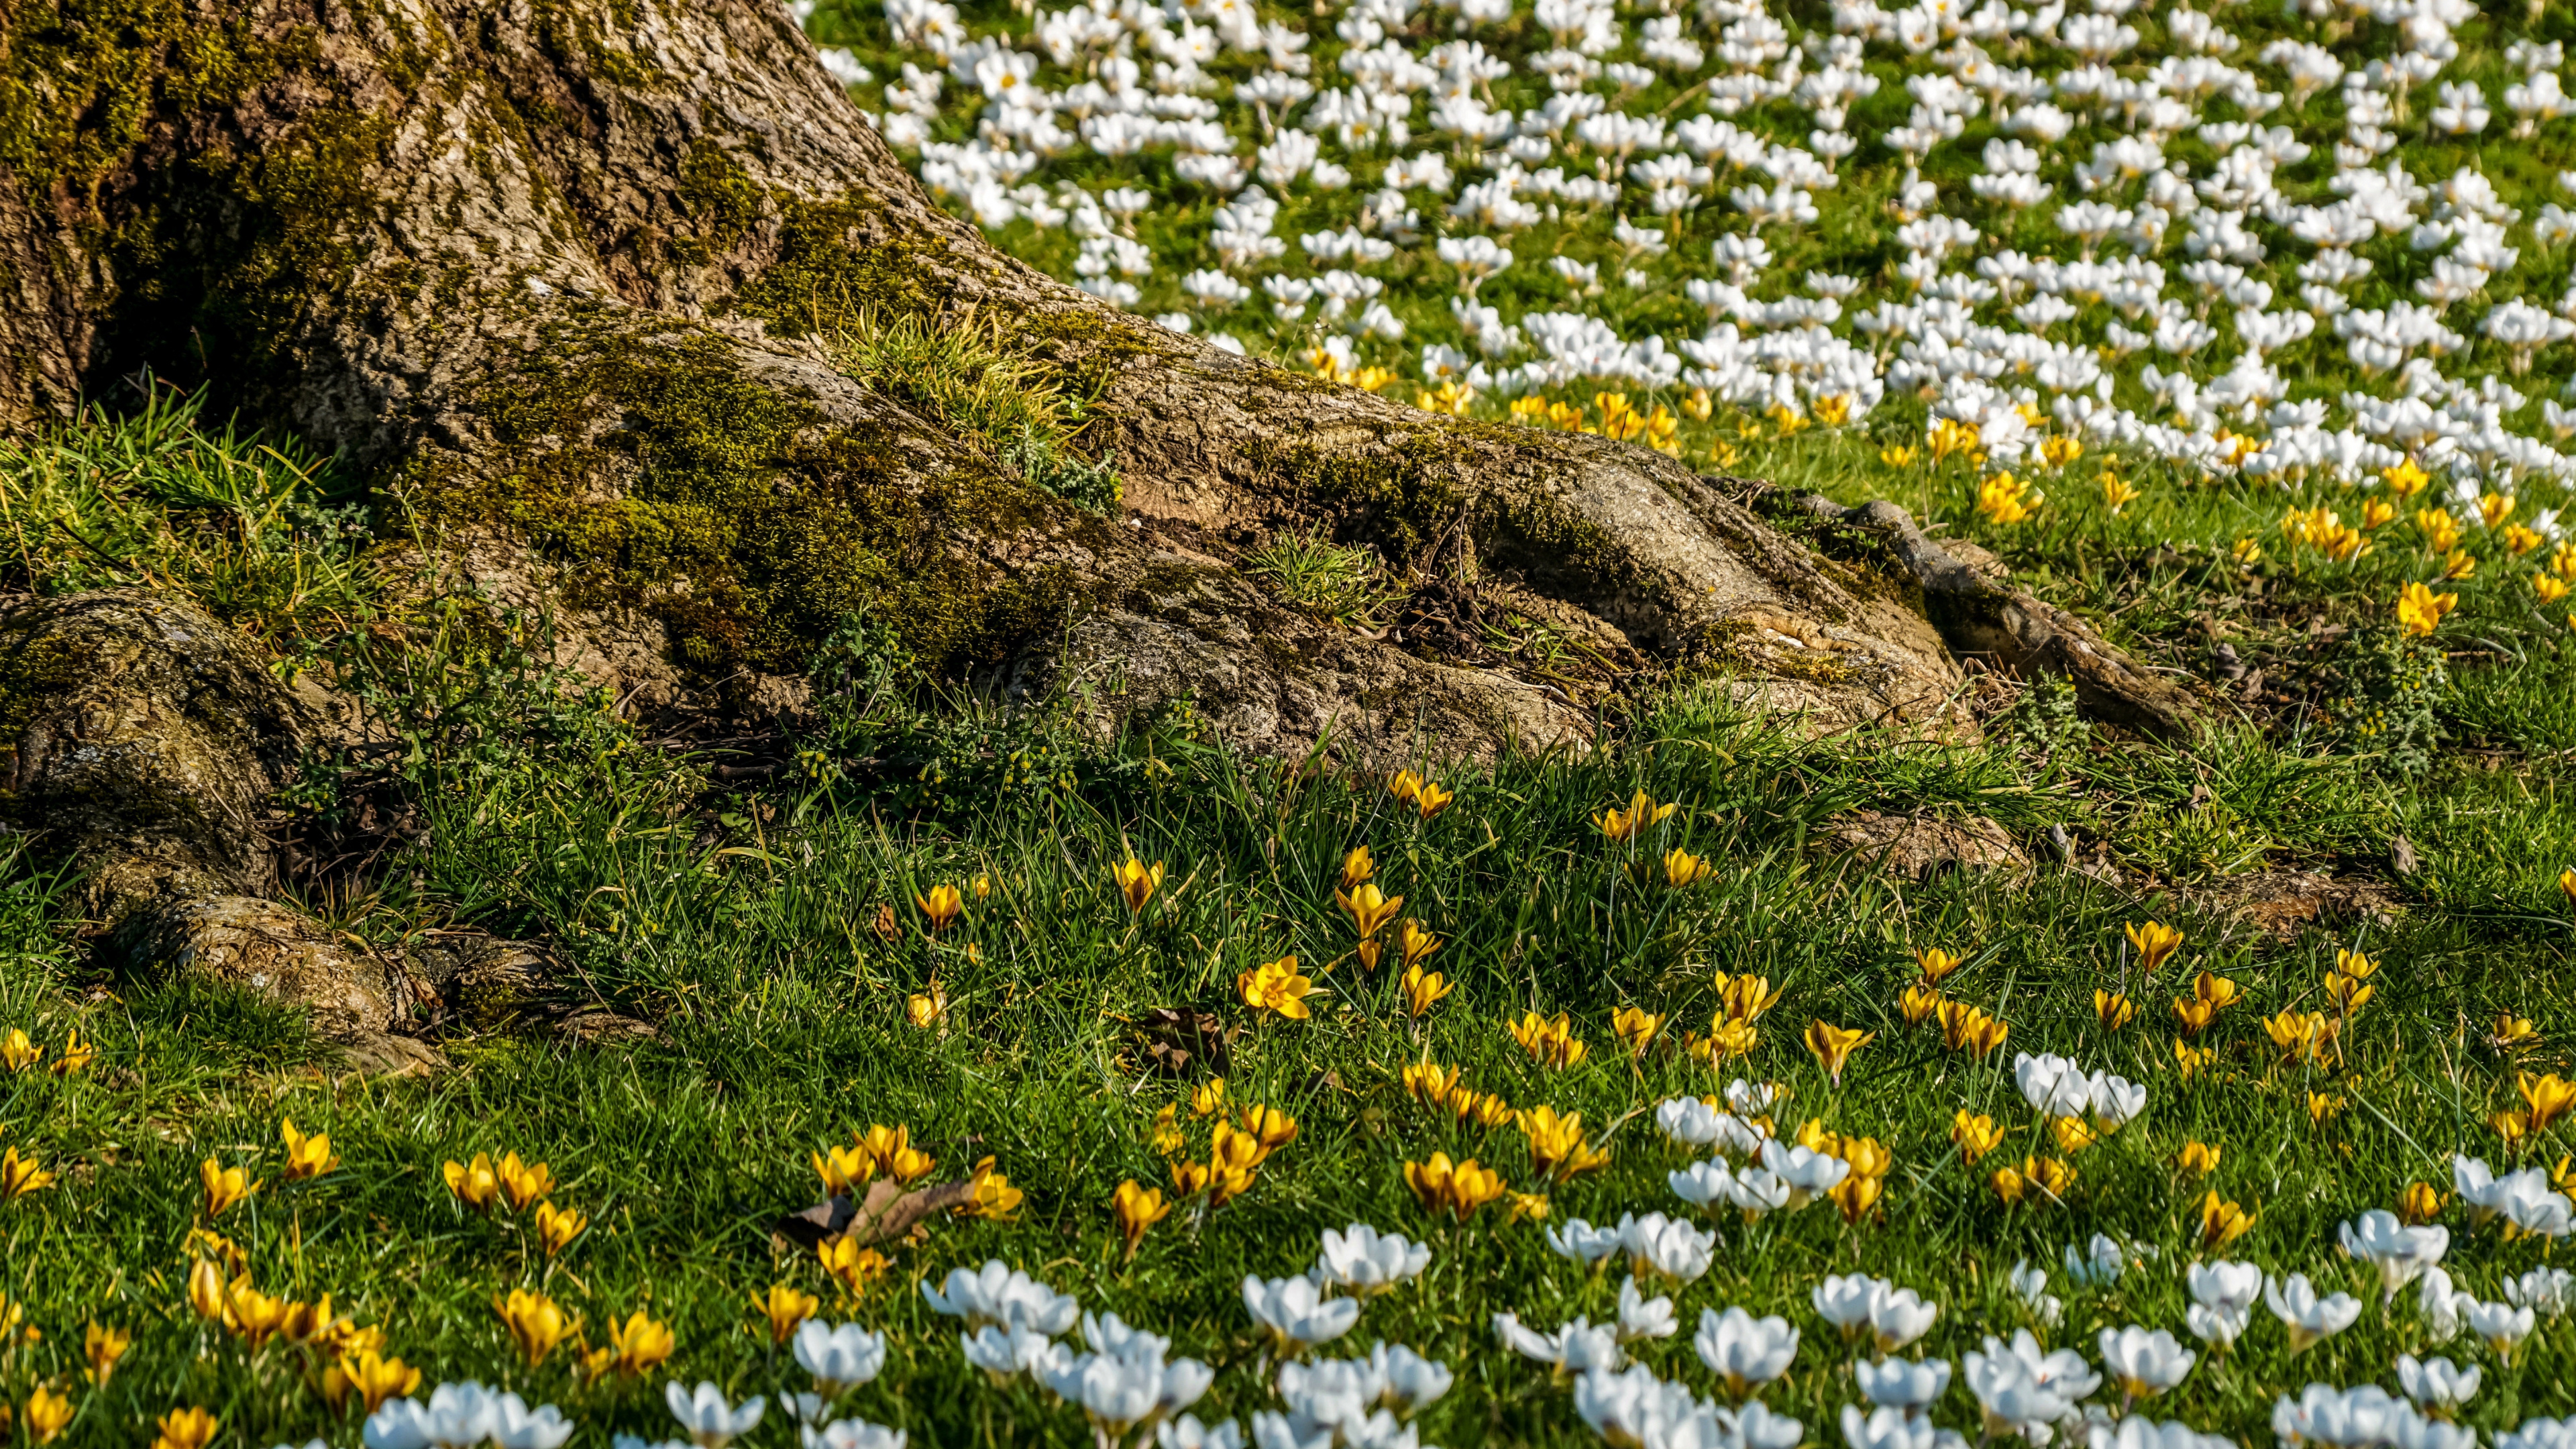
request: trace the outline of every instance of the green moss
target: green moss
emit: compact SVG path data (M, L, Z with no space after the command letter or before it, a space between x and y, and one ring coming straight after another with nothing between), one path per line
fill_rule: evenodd
M1380 437L1374 449L1349 451L1327 450L1306 442L1274 443L1267 434L1250 448L1256 465L1281 475L1288 484L1344 514L1350 531L1377 543L1392 559L1411 560L1460 520L1469 503L1465 495L1437 476L1437 469L1453 455L1435 430Z
M925 479L886 441L858 437L828 422L812 402L743 375L729 342L700 334L647 339L622 320L591 327L560 324L519 357L501 359L474 401L519 466L492 480L416 477L406 491L433 523L503 523L551 558L574 566L573 601L638 606L666 621L683 660L706 670L744 666L771 671L800 669L809 650L857 612L885 621L924 664L945 670L994 657L1052 626L1076 597L1065 575L1041 573L1007 580L951 547L952 541L1045 525L1052 502L988 467L943 467Z
M21 626L0 631L0 749L14 754L27 728L42 707L57 701L97 665L62 636L39 638L37 631Z
M944 240L883 225L875 199L860 191L833 203L815 203L781 197L780 255L731 301L734 309L788 335L836 332L866 313L895 317L937 311L952 296L946 278L949 247Z
M679 166L677 194L689 217L700 224L696 235L671 239L666 248L674 259L693 266L706 264L714 255L728 251L759 224L769 208L770 197L729 153L703 134L692 141Z

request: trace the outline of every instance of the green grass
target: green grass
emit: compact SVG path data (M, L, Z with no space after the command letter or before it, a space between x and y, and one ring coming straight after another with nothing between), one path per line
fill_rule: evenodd
M595 1049L505 1036L450 1036L451 1071L425 1081L349 1077L294 1012L120 964L73 916L68 881L15 854L0 875L0 1023L57 1052L75 1030L98 1054L82 1072L0 1077L0 1136L59 1180L0 1209L0 1287L41 1335L0 1352L0 1395L52 1381L82 1405L65 1443L118 1445L174 1404L214 1408L228 1445L356 1441L356 1419L325 1410L311 1352L279 1342L254 1352L195 1318L184 1296L203 1161L246 1166L267 1186L211 1224L246 1249L261 1292L332 1301L435 1381L480 1378L565 1407L597 1444L612 1430L666 1436L659 1379L577 1382L569 1346L534 1368L515 1360L489 1301L515 1286L552 1293L600 1344L609 1321L643 1309L678 1336L670 1373L773 1396L805 1385L750 1319L749 1295L782 1281L893 1337L887 1373L844 1407L938 1445L1078 1442L1075 1412L971 1372L915 1284L998 1256L1219 1366L1206 1419L1276 1406L1238 1283L1306 1269L1322 1229L1362 1220L1433 1245L1427 1278L1370 1304L1340 1352L1400 1341L1458 1370L1459 1386L1420 1419L1426 1443L1593 1443L1562 1387L1497 1347L1489 1320L1608 1316L1620 1283L1548 1255L1538 1227L1489 1207L1460 1228L1425 1217L1404 1186L1405 1162L1472 1154L1537 1190L1517 1131L1467 1132L1410 1101L1397 1073L1430 1058L1519 1105L1578 1111L1615 1154L1608 1170L1546 1189L1555 1219L1683 1210L1664 1180L1680 1164L1639 1109L1740 1076L1786 1084L1783 1130L1809 1119L1888 1143L1896 1158L1879 1210L1848 1226L1826 1205L1723 1231L1715 1271L1676 1294L1684 1337L1642 1347L1658 1374L1711 1390L1686 1340L1704 1306L1784 1313L1808 1332L1795 1371L1764 1398L1831 1443L1850 1357L1805 1303L1821 1275L1867 1270L1942 1304L1924 1352L1953 1357L2029 1321L2003 1276L2105 1232L2157 1247L2159 1260L2106 1289L2052 1282L2068 1313L2049 1341L2088 1352L2097 1326L2181 1327L2199 1194L2210 1187L2259 1214L2232 1254L2367 1295L2334 1226L2421 1180L2447 1186L2446 1154L2554 1163L2565 1126L2515 1156L2486 1127L2522 1070L2567 1070L2576 1006L2564 986L2576 930L2555 878L2576 855L2564 650L2546 637L2463 651L2439 713L2453 740L2420 774L2321 746L2295 715L2214 713L2204 737L2176 750L2076 731L2040 756L1999 725L1981 747L1789 738L1675 682L1588 753L1511 758L1489 769L1424 761L1458 799L1426 823L1366 773L1228 757L1181 711L1114 745L1080 739L1062 711L936 698L864 628L837 646L795 776L761 796L707 794L699 760L660 764L595 703L566 698L532 661L531 627L453 600L418 613L407 652L360 632L322 651L410 744L395 775L429 827L398 870L317 905L379 947L452 923L537 939L658 1040ZM2082 515L1997 539L2024 575L2167 658L2200 660L2209 636L2184 624L2213 599L2283 613L2239 647L2289 651L2310 617L2360 620L2385 560L2246 576L2166 540L2226 535L2252 502L2179 487L2122 519ZM876 1123L905 1123L947 1178L987 1156L1027 1195L1014 1224L941 1219L854 1305L770 1226L818 1195L807 1154ZM1231 1204L1178 1211L1125 1263L1106 1204L1120 1182L1168 1183L1152 1123L1197 1084L1154 1077L1134 1023L1154 1007L1202 1008L1236 1028L1226 1094L1293 1114L1301 1131ZM2377 1378L2422 1335L2404 1303L2293 1360L2270 1318L2154 1410L2260 1445L2276 1394ZM2008 1076L2018 1050L2056 1050L2150 1085L2147 1117L2073 1159L2080 1176L2063 1206L2006 1208L1985 1180L1995 1163L2047 1148ZM1831 821L1860 809L1985 815L2043 854L2052 826L2126 873L1892 880L1819 844ZM2228 877L2287 867L2383 877L2401 835L2421 860L2388 921L2330 920L2283 942L2204 904ZM1414 1025L1388 971L1361 971L1333 892L1346 851L1365 843L1459 989ZM510 1150L547 1163L590 1231L550 1262L515 1221L461 1209L440 1164ZM1749 1059L1718 1071L1662 1046L1629 1060L1610 1023L1627 1006L1706 1032L1720 972L1761 974L1782 992ZM2443 1350L2488 1372L2466 1421L2489 1430L2569 1410L2576 1341L2549 1322L2510 1364L2466 1340ZM2317 1008L2338 947L2385 963L2334 1072L2281 1067L2258 1016ZM1997 1061L1958 1058L1895 1013L1914 946L1967 953L1951 993L2011 1023ZM1751 461L1793 486L1909 497L1860 441L1814 432ZM2167 1000L2204 966L2245 991L2212 1032L2218 1064L2181 1080ZM2453 1275L2482 1298L2549 1254L2451 1210ZM1234 995L1237 973L1292 952L1329 991L1305 1023L1254 1015ZM1591 1056L1562 1074L1536 1067L1505 1030L1528 1010L1569 1012ZM220 558L172 487L156 484L135 545ZM124 421L56 441L159 437L157 457L251 456L197 427ZM316 1182L281 1181L280 1119L330 1134L340 1168ZM1836 1089L1798 1042L1814 1019L1876 1032ZM135 1347L103 1390L79 1384L82 1328L92 1320L134 1331ZM2139 981L2121 927L2153 916L2186 930L2181 958ZM1641 788L1679 809L1640 840L1611 842L1591 819ZM993 889L942 937L926 937L914 895L984 876ZM1945 1138L1956 1110L1990 1112L2015 1135L1973 1171ZM1146 911L1131 916L1109 873L1131 853L1168 871ZM2533 1019L2541 1045L2516 1061L2483 1044L2505 1011ZM1678 892L1658 884L1667 847L1708 855L1713 878ZM2136 998L2140 1022L2108 1032L2092 1008L2105 986ZM2187 1139L2224 1148L2206 1184L2172 1166ZM234 576L212 565L154 578L218 598ZM943 1028L912 1026L906 1000L936 990L949 1002ZM1935 1418L1970 1427L1975 1406L1956 1388ZM2312 1089L2348 1103L2323 1126L2308 1115ZM84 587L58 552L42 587ZM775 1419L750 1444L793 1441Z

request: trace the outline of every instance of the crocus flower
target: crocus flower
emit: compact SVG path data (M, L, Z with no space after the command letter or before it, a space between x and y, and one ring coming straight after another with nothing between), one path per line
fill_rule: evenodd
M1314 1344L1340 1337L1355 1325L1361 1306L1355 1299L1325 1299L1314 1281L1304 1276L1269 1280L1247 1275L1241 1289L1247 1312L1282 1352L1297 1352Z
M926 894L915 894L916 907L925 915L934 934L941 932L961 915L964 908L964 895L955 885L943 883L932 887Z
M2373 1208L2356 1220L2343 1222L2338 1230L2341 1246L2348 1255L2371 1263L2379 1274L2385 1300L2394 1298L2398 1290L2416 1279L2425 1268L2440 1260L2449 1245L2449 1231L2441 1226L2407 1227L2393 1213Z
M492 1304L524 1361L532 1368L540 1364L578 1324L544 1293L512 1288L506 1295L493 1297Z
M2124 928L2129 944L2137 952L2143 973L2151 975L2183 944L2184 937L2180 931L2151 919L2143 923L2131 923Z
M1874 1039L1874 1033L1835 1027L1819 1019L1812 1021L1803 1038L1805 1045L1837 1086L1846 1064L1855 1051Z
M1343 1233L1327 1229L1322 1235L1322 1254L1311 1275L1320 1286L1347 1288L1362 1297L1374 1296L1416 1278L1429 1267L1430 1249L1395 1234L1383 1234L1367 1223L1352 1223Z
M203 1190L204 1216L211 1220L257 1191L261 1183L251 1178L243 1167L223 1168L211 1156L200 1163L200 1177Z
M2434 1413L2446 1413L2457 1408L2475 1395L2482 1382L2482 1370L2475 1366L2462 1369L2444 1356L2421 1361L2412 1355L2401 1353L2395 1363L2401 1389L2418 1407Z
M1947 1360L1909 1361L1890 1357L1874 1362L1863 1360L1852 1365L1857 1386L1874 1405L1895 1408L1911 1415L1919 1414L1945 1394L1953 1375L1952 1365Z
M1704 1275L1712 1264L1717 1235L1697 1228L1685 1220L1668 1218L1662 1213L1650 1213L1640 1217L1623 1214L1620 1230L1622 1248L1628 1253L1632 1274L1642 1277L1650 1273L1688 1283Z
M1081 1309L1077 1298L1055 1292L1044 1284L996 1259L977 1270L953 1268L938 1291L926 1281L921 1284L923 1296L935 1312L965 1319L971 1325L1020 1323L1048 1336L1061 1333L1073 1325Z
M814 1315L821 1305L817 1298L786 1284L774 1284L765 1292L751 1295L752 1313L765 1319L774 1344L783 1345L796 1333L798 1326Z
M701 1449L719 1449L759 1425L766 1407L766 1398L758 1395L737 1406L730 1403L716 1384L703 1380L691 1391L676 1380L666 1383L665 1403L691 1442Z
M1634 1276L1623 1281L1618 1301L1617 1336L1623 1344L1643 1339L1673 1337L1679 1330L1671 1299L1666 1295L1647 1300Z
M2131 1325L2122 1329L2102 1328L2097 1343L2100 1358L2123 1390L2132 1400L2153 1397L2179 1385L2193 1368L2197 1356L2181 1347L2170 1332Z
M0 1149L0 1201L13 1201L51 1185L56 1178L52 1172L41 1167L39 1160L32 1153L22 1156L15 1145Z
M1113 1196L1112 1211L1120 1229L1127 1257L1132 1259L1146 1231L1164 1219L1171 1212L1171 1206L1159 1188L1144 1188L1131 1179L1122 1183Z
M1502 1344L1518 1354L1553 1365L1559 1377L1579 1375L1597 1368L1615 1372L1626 1360L1614 1331L1607 1327L1595 1327L1583 1318L1574 1319L1548 1335L1525 1328L1514 1313L1500 1311L1491 1321Z
M2266 1282L2264 1302L2289 1331L2292 1353L2299 1353L2319 1341L2349 1328L2360 1316L2361 1304L2342 1292L2320 1298L2305 1274L2293 1274L2287 1280L2275 1279Z
M1801 1335L1782 1317L1772 1316L1756 1319L1740 1307L1729 1306L1723 1314L1704 1309L1692 1345L1704 1364L1725 1379L1731 1393L1740 1398L1752 1387L1772 1381L1787 1371L1796 1354Z
M1113 879L1132 914L1140 914L1164 878L1165 870L1163 862L1159 861L1148 867L1135 857L1131 856L1113 869Z

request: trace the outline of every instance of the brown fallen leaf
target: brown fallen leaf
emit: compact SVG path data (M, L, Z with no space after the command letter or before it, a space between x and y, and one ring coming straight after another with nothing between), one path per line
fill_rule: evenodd
M773 1240L814 1248L832 1239L849 1238L866 1245L902 1236L932 1215L974 1201L975 1191L972 1178L906 1191L891 1178L879 1178L870 1184L863 1200L854 1205L846 1195L836 1195L824 1202L782 1218L773 1227Z

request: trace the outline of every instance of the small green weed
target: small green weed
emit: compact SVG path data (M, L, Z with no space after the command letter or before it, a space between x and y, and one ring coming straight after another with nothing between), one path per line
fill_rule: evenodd
M1268 581L1283 599L1318 616L1343 625L1366 628L1382 627L1385 613L1408 592L1389 577L1368 548L1333 544L1319 529L1283 531L1244 558L1243 571Z
M1067 393L1052 369L1004 350L993 327L973 321L937 324L910 314L888 321L872 311L861 311L825 344L834 364L861 384L921 406L1030 483L1095 513L1111 511L1122 497L1122 484L1108 456L1087 460L1075 445L1086 419L1083 401Z

